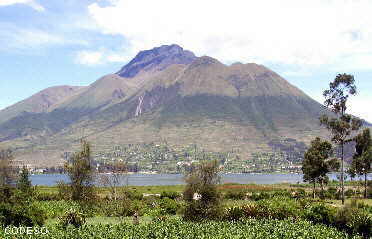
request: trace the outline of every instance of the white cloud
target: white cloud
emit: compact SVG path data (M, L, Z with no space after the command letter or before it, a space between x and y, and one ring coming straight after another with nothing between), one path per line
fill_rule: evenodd
M76 63L84 65L89 65L87 66L101 64L101 61L103 57L103 53L102 53L99 51L81 51L77 53L76 59Z
M217 58L225 62L232 62L237 61L263 63L278 63L311 67L318 67L324 65L335 66L347 64L349 68L370 69L371 63L364 62L372 57L372 19L369 15L372 11L372 1L364 0L315 0L311 1L275 0L234 0L230 1L200 0L179 1L169 0L150 1L146 0L114 0L111 5L104 6L94 3L89 6L89 12L104 34L121 34L129 41L133 52L164 44L177 43L199 55L209 55Z
M120 62L121 63L128 62L130 59L128 54L123 51L123 54L119 54L105 48L101 48L98 50L85 50L77 52L75 60L75 63L90 66L99 65L109 63L116 63Z
M105 50L95 51L84 51L86 50L77 52L75 60L76 63L79 64L90 66L99 65L109 63L124 63L129 61L129 58L127 54L122 55L114 53L110 53L110 52Z
M368 90L359 89L360 93L359 93L355 96L351 97L348 101L348 113L353 114L353 115L361 118L371 123L372 123L372 112L371 108L372 102L372 95L369 94ZM324 100L323 96L319 94L312 94L311 96L320 103L323 104Z
M369 122L372 123L372 112L371 108L372 102L372 96L364 94L365 95L360 95L350 99L350 113L351 113L356 116L360 117Z
M34 10L42 12L43 11L45 11L45 8L41 5L35 1L33 0L1 0L0 3L0 7L3 6L7 6L17 4L24 4L29 6L33 8Z
M15 25L0 23L0 51L16 50L24 52L34 49L38 49L41 47L51 46L58 45L67 45L72 44L81 45L85 45L89 44L86 41L74 39L68 39L63 36L54 34L39 30L35 29L23 29L16 26Z
M128 55L124 55L114 54L115 53L107 55L106 59L108 63L109 62L127 62L129 60Z

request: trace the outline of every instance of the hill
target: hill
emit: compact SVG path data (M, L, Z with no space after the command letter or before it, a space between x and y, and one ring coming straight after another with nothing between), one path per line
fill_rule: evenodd
M191 52L183 49L177 45L168 45L140 52L136 57L115 74L106 75L87 87L78 88L70 87L66 94L61 93L47 101L35 100L41 98L42 92L22 102L16 104L0 112L0 147L13 146L22 158L34 164L55 164L61 160L61 153L75 150L81 137L85 137L93 143L95 152L104 152L111 151L115 145L161 142L166 142L176 148L195 143L207 151L222 152L239 152L239 160L247 164L252 161L252 155L256 153L274 151L272 142L291 142L295 141L294 145L308 144L315 136L326 135L327 131L319 126L318 118L324 111L322 106L276 73L265 67L254 63L225 65L213 58L207 56L197 57ZM45 102L49 102L45 108Z

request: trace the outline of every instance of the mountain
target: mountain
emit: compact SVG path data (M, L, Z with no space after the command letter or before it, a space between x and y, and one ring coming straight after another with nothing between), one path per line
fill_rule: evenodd
M32 113L37 113L46 112L58 102L62 101L62 100L71 96L80 90L84 88L79 86L54 86L56 87L51 87L41 91L38 93L26 99L15 104L0 111L0 123L3 123L8 120L27 112Z
M126 77L130 78L135 76L142 71L162 70L173 64L189 64L195 60L196 56L192 52L183 50L180 46L174 44L172 45L164 45L160 47L157 47L151 50L142 51L136 55L136 57L126 65L119 71L116 74L122 77Z
M87 137L92 143L96 151L110 151L114 145L164 141L176 147L195 143L210 151L226 152L238 149L242 161L251 160L252 153L272 151L270 142L288 139L307 144L316 136L326 135L327 131L319 126L318 118L324 111L322 106L276 73L265 67L254 63L225 65L213 58L206 56L198 57L177 45L166 45L149 50L139 52L134 59L114 74L106 75L87 87L68 87L58 91L43 91L26 100L0 111L0 147L12 146L19 154L21 158L36 164L55 164L59 160L62 152L75 150L81 137ZM51 92L45 101L41 100L46 92Z

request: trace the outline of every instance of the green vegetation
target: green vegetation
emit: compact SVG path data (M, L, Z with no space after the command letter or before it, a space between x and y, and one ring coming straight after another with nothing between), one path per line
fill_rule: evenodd
M88 201L92 200L95 196L94 183L94 177L95 171L92 164L91 153L90 146L88 142L82 140L82 150L72 155L71 159L65 164L65 168L68 175L70 179L70 183L66 184L62 183L61 182L59 186L60 194L75 201Z
M187 190L187 186L167 186L119 187L117 201L111 200L107 197L110 193L110 188L98 188L98 196L93 204L80 203L79 201L65 200L58 198L58 192L56 188L41 187L36 189L35 198L42 192L51 196L44 198L49 200L34 199L30 201L30 208L38 209L41 213L38 218L47 218L46 222L34 225L45 225L50 233L44 236L38 234L38 238L89 238L89 235L106 235L106 238L115 238L119 233L125 238L131 238L134 232L143 234L143 238L166 235L170 238L189 238L193 237L200 238L207 236L211 238L235 238L242 234L249 238L296 238L300 237L313 238L357 238L371 232L364 232L371 226L372 204L371 198L363 202L350 201L345 207L339 206L335 200L312 200L310 190L302 185L292 186L288 184L276 185L250 185L226 184L224 185L216 185L215 190L220 196L219 217L212 220L193 222L182 219L190 202L183 198L181 193ZM133 218L135 214L139 215L139 225L133 225ZM9 211L16 212L20 207L11 206ZM4 235L5 226L0 232L0 236ZM143 198L141 193L152 194ZM15 223L7 224L20 225ZM24 238L20 236L16 238Z
M356 95L357 91L356 89L354 76L346 74L338 74L333 82L330 83L329 89L324 91L323 95L325 98L325 106L329 108L336 116L334 119L324 114L320 119L321 124L326 126L331 133L332 137L332 141L336 144L341 148L341 195L342 203L344 204L345 197L344 182L344 161L345 157L344 150L345 143L352 141L352 132L357 131L361 128L362 124L361 120L351 115L346 113L347 108L347 102L350 96Z
M219 193L216 185L220 182L220 178L218 174L219 169L217 161L210 160L208 161L204 161L194 170L189 174L185 180L187 184L183 193L184 199L187 203L184 211L184 219L189 220L217 219L221 217L222 213L221 201L220 199L221 197Z
M200 223L188 222L178 219L169 219L171 220L159 221L146 224L134 225L130 223L125 223L114 225L90 225L84 226L78 229L70 228L63 230L53 227L49 229L50 233L45 235L30 236L26 235L17 238L68 238L72 239L99 238L183 238L209 238L213 239L238 238L249 238L256 239L271 238L290 239L299 238L334 239L351 238L346 233L340 232L335 229L322 225L314 225L306 221L302 221L294 222L290 220L279 221L275 220L260 220L250 219L239 223L233 222L223 222L209 221ZM6 236L0 232L0 236L7 238L11 238L11 236Z
M364 189L365 187L364 196L366 199L368 195L367 182L367 174L372 171L372 140L369 129L365 129L364 131L355 137L356 146L355 147L356 151L354 155L353 160L349 169L349 174L353 177L356 175L364 175Z
M305 158L302 164L302 170L304 174L303 178L305 182L309 182L313 184L313 198L315 198L315 187L316 183L321 183L321 189L322 195L324 192L324 184L328 182L328 177L327 175L329 172L338 170L339 166L338 161L330 158L332 154L332 145L327 141L323 141L318 137L313 141L311 142L311 146L305 154Z

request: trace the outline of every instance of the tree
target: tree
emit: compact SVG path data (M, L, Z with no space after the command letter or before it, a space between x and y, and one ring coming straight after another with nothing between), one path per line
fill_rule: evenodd
M32 186L31 182L29 178L29 173L28 169L24 166L21 171L20 176L19 174L19 179L17 183L17 188L23 193L27 195L31 195L32 193Z
M219 217L221 213L221 202L220 195L218 191L217 186L220 181L220 177L218 174L219 170L219 166L217 160L205 160L200 163L192 172L188 174L185 180L187 184L184 193L184 198L187 203L185 210L184 217L188 220L192 220L211 219Z
M103 185L109 188L112 198L116 201L118 196L118 192L119 186L123 185L127 181L128 177L127 172L128 172L127 167L125 163L121 161L117 161L112 165L111 169L110 174L103 174L100 176L100 180Z
M95 197L94 183L95 179L95 171L92 164L91 155L91 148L89 143L85 141L82 141L82 150L73 154L71 158L65 164L65 169L71 182L67 185L70 190L72 200L79 201L89 201Z
M351 139L353 131L359 130L362 125L362 121L360 119L356 118L351 115L346 113L347 109L347 102L350 96L354 96L357 92L355 84L355 80L352 75L344 74L338 74L333 82L329 83L329 89L324 91L323 95L325 99L324 105L336 115L333 118L326 115L323 115L320 119L321 124L326 126L331 133L332 137L332 142L338 145L341 149L341 194L342 204L344 204L344 147L345 143L349 142L353 139Z
M13 164L13 159L14 159L12 151L8 149L9 150L1 150L0 153L0 187L9 186L14 186L16 177L16 169Z
M322 188L322 195L323 193L323 187L324 183L328 181L327 173L328 173L339 168L339 164L336 159L331 159L332 154L333 152L332 148L332 144L327 141L323 141L318 137L311 142L311 147L305 152L304 159L302 165L303 177L305 182L309 182L313 184L313 198L315 198L315 193L316 183L320 183Z
M354 177L356 175L364 175L364 197L367 198L367 175L370 171L371 173L372 155L372 140L371 136L370 131L369 129L365 129L364 131L355 137L356 146L355 147L356 152L355 152L349 171L350 175Z

